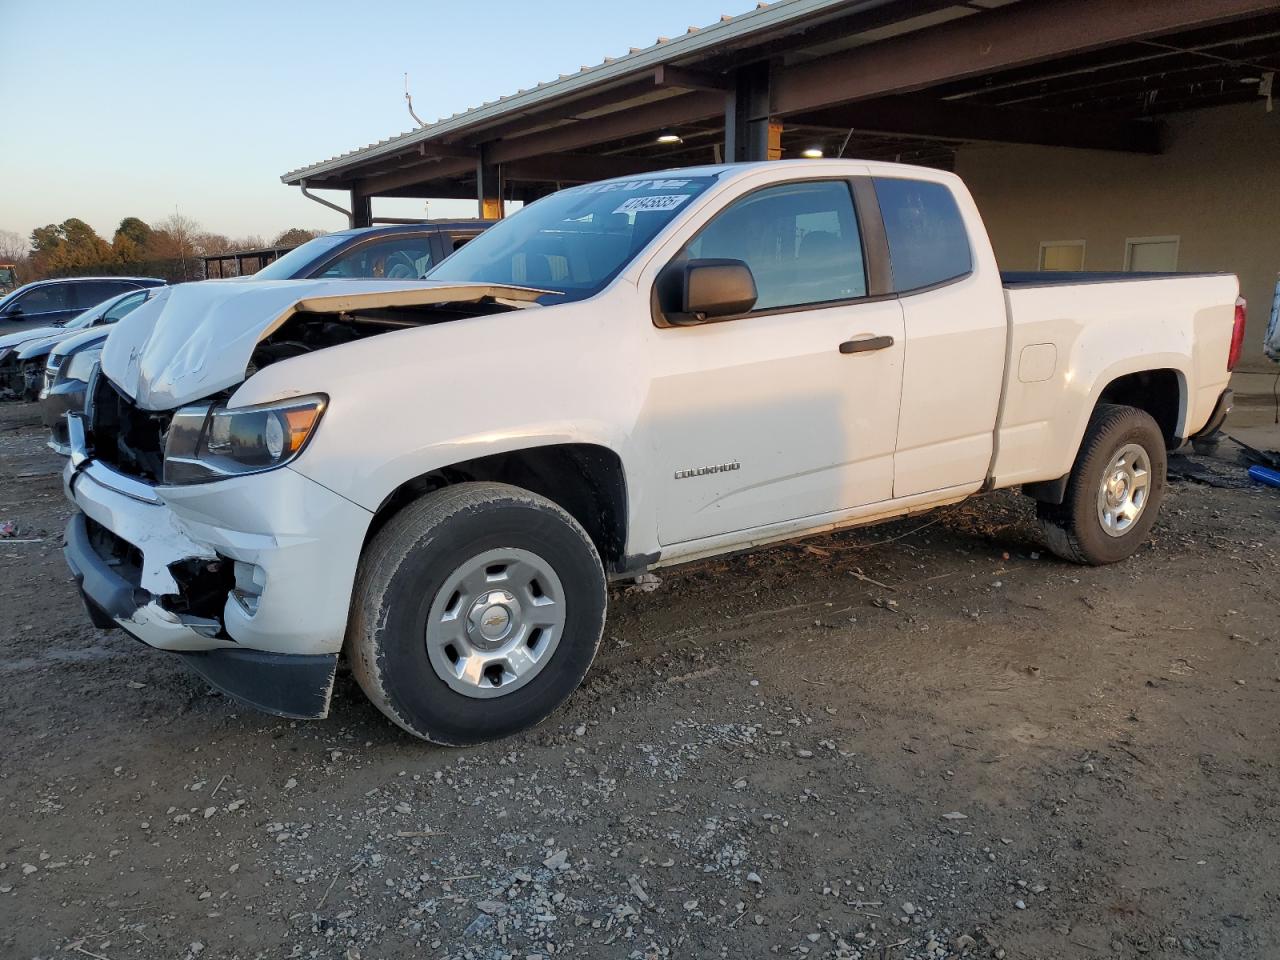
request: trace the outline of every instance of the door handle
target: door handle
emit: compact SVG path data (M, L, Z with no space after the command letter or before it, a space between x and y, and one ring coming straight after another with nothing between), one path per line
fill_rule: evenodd
M844 354L852 354L882 350L893 346L894 338L888 335L849 340L839 344L839 353Z

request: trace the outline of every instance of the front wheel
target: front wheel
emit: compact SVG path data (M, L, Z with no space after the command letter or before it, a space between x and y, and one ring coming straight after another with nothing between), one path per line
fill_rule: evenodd
M399 511L373 539L361 561L347 642L354 675L367 696L387 716L414 736L445 745L468 745L507 736L537 724L558 707L579 685L598 649L604 622L607 589L601 561L590 538L572 516L549 500L516 487L488 482L459 484L435 491Z
M1063 559L1082 564L1099 565L1117 562L1132 555L1149 534L1164 494L1167 458L1163 434L1153 418L1143 410L1121 405L1099 404L1093 412L1072 471L1062 505L1038 503L1039 521L1050 550Z

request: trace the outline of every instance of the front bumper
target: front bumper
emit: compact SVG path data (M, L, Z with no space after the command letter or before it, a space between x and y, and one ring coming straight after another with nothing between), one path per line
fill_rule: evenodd
M337 664L337 654L294 655L233 648L209 650L173 650L185 663L214 687L244 704L280 716L305 719L320 718L326 716ZM90 620L102 629L119 627L145 643L175 639L182 628L197 630L193 623L175 623L168 611L154 605L152 598L119 572L94 549L84 514L75 514L68 523L64 555L79 586Z
M80 412L84 407L87 386L83 381L69 380L57 384L42 394L40 401L42 422L50 431L49 446L63 456L69 456L70 452L68 429L66 416L68 412Z
M151 647L180 654L215 686L253 706L286 716L324 716L345 630L354 575L371 513L288 468L214 483L172 487L151 487L82 456L72 431L73 453L63 476L67 494L80 510L67 527L66 555L95 624L118 626ZM230 572L238 562L253 567L261 591L252 607L231 592ZM192 578L192 568L202 571L198 590ZM210 582L225 589L209 591ZM203 571L222 571L221 578Z

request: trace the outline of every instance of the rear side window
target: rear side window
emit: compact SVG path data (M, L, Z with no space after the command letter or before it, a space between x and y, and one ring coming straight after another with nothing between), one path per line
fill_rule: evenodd
M144 290L124 298L107 310L99 322L105 324L115 323L139 306L148 298L148 293Z
M93 307L130 289L137 289L133 284L122 281L99 280L101 281L85 281L75 284L78 292L78 305L83 308Z
M422 235L407 235L369 242L356 246L328 264L319 276L324 278L347 279L375 278L380 279L415 280L422 278L433 264L429 237Z
M759 293L755 310L775 309L866 297L867 288L860 236L848 184L843 181L796 182L763 189L734 202L711 221L685 249L691 259L726 258L744 261L752 272Z
M906 292L938 284L967 275L972 271L972 258L964 223L953 194L944 184L906 179L875 178L874 183L888 242L895 292Z

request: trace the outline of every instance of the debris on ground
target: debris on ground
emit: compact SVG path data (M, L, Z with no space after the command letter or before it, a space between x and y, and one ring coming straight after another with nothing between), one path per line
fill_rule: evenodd
M1271 490L1175 482L1149 544L1125 564L1073 567L1044 554L1033 504L1010 490L897 523L813 538L816 551L777 547L664 570L658 593L613 591L604 644L580 691L539 727L517 738L459 751L419 743L388 723L340 670L329 720L309 723L261 715L218 695L174 658L88 624L56 539L0 552L0 711L5 724L0 776L0 957L219 960L254 957L602 960L745 957L839 960L926 960L1109 957L1273 959L1280 932L1271 877L1280 856L1280 672L1275 606L1280 547ZM69 509L54 471L44 479L0 486L0 513L24 534L62 529ZM36 415L19 425L0 409L0 467L8 476L55 466Z
M634 578L634 582L626 588L624 592L629 594L636 593L651 593L657 591L662 585L662 579L655 574L646 572L639 575Z

